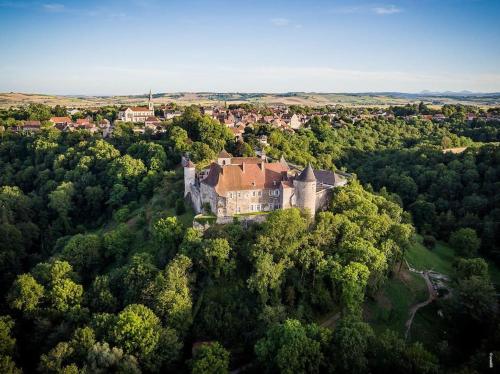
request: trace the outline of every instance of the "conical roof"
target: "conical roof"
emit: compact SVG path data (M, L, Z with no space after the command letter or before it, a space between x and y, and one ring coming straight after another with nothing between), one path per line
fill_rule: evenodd
M218 158L231 158L232 156L224 149L219 153Z
M282 155L279 162L285 167L287 168L289 167L288 164L285 159L283 155Z
M315 182L316 180L316 178L313 169L309 163L308 165L301 173L296 179L296 180L304 182Z

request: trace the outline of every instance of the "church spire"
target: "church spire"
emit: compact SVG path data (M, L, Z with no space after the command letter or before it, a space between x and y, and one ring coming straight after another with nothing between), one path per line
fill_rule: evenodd
M153 111L154 110L154 106L152 100L152 93L151 88L149 94L148 107L150 111Z

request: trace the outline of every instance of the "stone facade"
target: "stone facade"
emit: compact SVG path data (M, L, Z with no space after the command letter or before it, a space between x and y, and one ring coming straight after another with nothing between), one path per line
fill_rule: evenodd
M334 172L319 170L314 171L310 165L301 171L291 169L283 158L278 162L268 162L265 157L233 157L223 150L219 155L217 161L212 163L207 169L196 172L196 166L189 160L183 158L185 188L184 196L190 200L196 212L201 213L206 206L221 222L235 216L242 215L251 215L285 208L298 207L314 216L316 211L324 209L328 204L331 198L331 189L347 184L347 179Z

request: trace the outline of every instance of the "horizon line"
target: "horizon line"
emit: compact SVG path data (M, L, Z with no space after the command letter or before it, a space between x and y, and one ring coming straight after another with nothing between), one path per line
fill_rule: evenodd
M500 95L500 89L497 91L472 91L468 90L452 91L453 90L438 91L424 90L416 92L400 91L278 91L275 92L271 91L208 91L204 90L196 91L171 91L153 92L152 95L191 94L268 94L273 95L296 94L319 94L323 95L328 94L339 95L343 94L354 95L392 94L424 95L447 95L451 94L460 95L467 95L471 96L476 95ZM16 94L49 96L84 97L120 97L149 95L149 92L139 93L115 94L87 94L77 93L65 94L45 92L46 93L38 92L4 91L0 93L0 95Z

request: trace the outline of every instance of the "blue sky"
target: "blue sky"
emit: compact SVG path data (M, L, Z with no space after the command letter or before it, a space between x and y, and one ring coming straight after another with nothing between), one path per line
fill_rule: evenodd
M236 92L275 92L296 91L341 92L392 91L417 92L424 90L468 90L486 92L500 92L500 0L410 0L392 1L248 0L244 1L206 0L114 0L108 1L50 0L46 1L0 0L0 92L33 92L57 94L136 94L151 90L159 92L198 91Z

